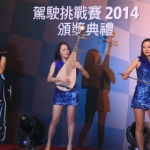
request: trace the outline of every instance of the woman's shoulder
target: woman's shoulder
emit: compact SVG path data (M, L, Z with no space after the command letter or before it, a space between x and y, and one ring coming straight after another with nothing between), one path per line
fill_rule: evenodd
M61 61L58 59L54 60L52 63L53 65L59 63Z
M133 63L139 62L139 57L135 58L132 62Z
M137 57L138 61L143 62L147 62L148 60L146 57L138 56L138 59Z
M62 66L64 64L62 60L60 59L58 59L54 61L56 67L57 66Z
M63 60L59 59L55 59L57 60L54 60L54 62L61 62Z
M134 59L133 62L140 62L145 60L147 58L140 56L136 56L138 57Z

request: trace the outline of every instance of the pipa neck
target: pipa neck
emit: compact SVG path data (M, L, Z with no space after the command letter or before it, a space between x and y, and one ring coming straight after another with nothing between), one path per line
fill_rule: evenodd
M81 38L82 37L78 36L76 42L74 46L73 51L77 52L78 50L79 42Z

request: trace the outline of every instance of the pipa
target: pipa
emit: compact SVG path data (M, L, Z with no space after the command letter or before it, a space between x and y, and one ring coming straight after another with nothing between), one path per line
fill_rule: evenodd
M60 82L55 82L57 88L63 91L67 91L71 90L74 86L76 82L76 68L72 67L72 64L75 63L76 63L76 58L79 44L80 40L83 35L85 28L85 26L83 25L80 26L80 31L78 37L77 35L77 39L72 52L67 60L58 73L56 77L56 78L59 77L67 77L70 81L70 83L69 84L62 82L58 81Z

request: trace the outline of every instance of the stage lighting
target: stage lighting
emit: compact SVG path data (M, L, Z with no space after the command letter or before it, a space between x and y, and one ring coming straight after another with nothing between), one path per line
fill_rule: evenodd
M126 135L127 141L132 145L128 148L131 150L135 150L137 147L137 145L135 137L135 131L136 125L134 121L132 124L132 125L127 128ZM148 127L144 127L143 135L144 137L144 148L149 141L150 135L149 128Z
M32 145L37 145L41 144L41 139L44 134L44 126L38 118L34 117L28 117L27 115L23 115L20 117L19 124L19 132L22 138L20 141L20 145L25 147L34 146Z

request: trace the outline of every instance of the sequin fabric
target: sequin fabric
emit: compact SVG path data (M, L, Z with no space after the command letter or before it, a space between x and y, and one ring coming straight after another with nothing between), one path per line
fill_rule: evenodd
M132 108L137 108L146 110L150 109L150 84L147 84L143 82L137 81L137 83L134 94L131 105ZM150 83L150 63L147 58L143 57L138 57L140 62L140 67L136 69L137 73L137 75L138 79L143 81L148 82Z
M3 98L3 81L2 74L0 74L0 97L1 101Z
M66 105L79 106L79 92L77 87L76 86L75 84L74 88L73 88L69 91L63 91L59 90L56 86L53 100L53 105ZM55 73L56 75L64 64L62 60L58 60L56 61L55 62Z

